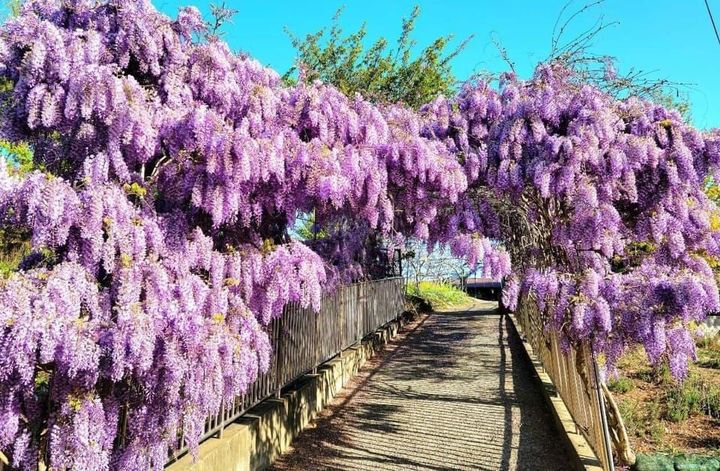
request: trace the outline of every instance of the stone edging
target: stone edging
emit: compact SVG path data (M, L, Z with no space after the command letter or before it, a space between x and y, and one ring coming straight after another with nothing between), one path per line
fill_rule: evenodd
M167 466L166 471L231 471L261 470L271 465L280 455L288 450L292 441L334 397L358 371L367 360L397 335L405 320L394 320L382 327L336 357L319 366L316 373L304 375L285 390L280 398L268 398L250 410L234 423L228 425L223 431L221 437L208 439L200 445L196 460L188 454Z
M569 463L576 471L603 471L601 463L583 435L579 431L577 426L565 404L558 394L552 381L535 354L531 346L520 333L517 327L517 321L512 313L506 313L513 325L514 330L524 347L536 376L540 383L541 389L560 434L564 439L566 447L573 462Z

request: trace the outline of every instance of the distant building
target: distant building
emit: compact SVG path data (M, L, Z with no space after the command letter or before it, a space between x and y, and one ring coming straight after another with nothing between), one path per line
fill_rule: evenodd
M463 280L463 286L468 295L481 299L492 300L499 300L502 289L502 284L500 281L489 278L468 277Z

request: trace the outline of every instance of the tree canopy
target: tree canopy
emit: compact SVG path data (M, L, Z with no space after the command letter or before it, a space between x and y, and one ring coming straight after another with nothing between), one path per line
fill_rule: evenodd
M297 79L307 83L317 80L332 84L348 96L360 93L371 101L387 103L403 103L414 108L420 107L440 95L451 96L456 89L456 80L451 70L451 61L460 53L471 38L467 38L452 50L447 50L454 38L450 35L437 38L422 50L416 50L417 42L411 37L421 10L416 5L409 17L402 20L402 29L394 49L386 38L381 37L368 47L364 43L367 32L365 23L355 32L345 33L339 25L342 9L337 12L329 29L325 28L301 38L288 31L293 46L297 51L297 64L284 74L285 80L291 82Z

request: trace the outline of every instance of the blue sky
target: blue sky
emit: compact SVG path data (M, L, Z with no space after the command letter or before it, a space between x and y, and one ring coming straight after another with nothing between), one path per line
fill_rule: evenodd
M452 33L459 40L472 34L476 37L454 63L454 73L461 79L483 69L497 72L507 70L493 43L493 38L502 43L515 63L520 76L528 77L536 63L546 57L549 51L553 27L565 0L477 0L473 1L445 0L414 1L396 0L322 0L301 2L284 0L227 0L225 4L239 11L233 22L225 28L225 38L234 50L245 50L264 64L283 72L293 64L294 51L283 28L287 27L295 33L301 35L315 31L327 24L336 10L345 4L342 24L347 30L356 29L363 21L367 22L369 41L382 35L394 39L398 36L402 17L408 15L414 5L419 4L423 10L414 35L421 47L438 36ZM720 47L714 35L703 0L606 0L603 4L581 17L567 35L571 37L603 15L605 22L620 22L599 36L594 44L594 53L616 56L621 72L631 67L650 72L653 76L692 84L687 91L692 105L692 117L694 124L702 128L720 127ZM211 0L153 0L157 8L174 17L181 5L196 5L207 15ZM716 22L720 22L720 0L709 0ZM569 10L575 10L584 4L585 0L576 0Z
M234 49L248 52L262 62L282 72L293 64L294 51L284 30L285 26L297 34L313 32L326 25L339 6L346 5L341 24L348 30L358 28L363 21L367 22L369 40L382 35L396 39L400 29L401 17L408 15L416 2L423 9L414 35L422 47L438 36L450 33L460 40L474 33L474 39L454 64L454 73L461 79L484 68L496 72L508 69L493 44L493 38L502 43L515 63L520 76L529 76L537 62L548 56L554 24L566 0L477 0L473 1L445 0L415 1L387 0L339 1L329 0L302 2L292 1L228 0L227 5L239 11L232 24L227 26L225 38ZM720 47L713 33L703 0L607 0L603 4L578 19L567 34L570 38L602 16L605 22L620 22L600 35L595 42L594 53L616 56L621 71L633 67L673 81L691 83L688 93L692 104L692 120L701 128L720 127ZM173 17L179 5L194 4L207 13L209 0L157 0L156 6ZM720 0L710 0L716 20L720 20ZM568 10L576 10L584 4L584 0L577 0Z

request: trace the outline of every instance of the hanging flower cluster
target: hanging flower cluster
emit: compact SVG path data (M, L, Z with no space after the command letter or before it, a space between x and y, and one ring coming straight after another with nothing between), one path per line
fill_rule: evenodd
M689 324L720 308L718 289L707 259L720 256L720 227L717 207L704 194L704 178L717 172L720 159L717 130L705 135L684 123L677 112L633 98L619 102L595 88L576 83L568 70L552 64L539 67L531 81L523 82L505 75L498 92L484 84L467 85L455 100L440 99L425 108L434 118L427 132L440 139L463 158L469 186L457 208L436 221L448 231L466 232L479 227L484 234L503 241L512 256L515 271L505 290L505 303L514 310L518 295L531 295L544 315L547 326L561 332L564 343L588 342L604 356L611 373L620 354L632 345L643 344L653 365L668 360L675 378L686 376L688 359L694 358L694 345L688 333Z
M436 210L468 188L462 168L442 143L422 135L422 119L402 107L384 109L320 83L285 88L276 72L233 52L217 38L197 41L206 28L196 8L183 8L175 21L162 15L147 1L27 0L18 16L8 19L0 30L0 75L4 82L0 131L5 139L30 143L38 171L19 177L0 163L0 226L27 232L32 251L19 268L0 282L0 449L19 468L34 469L40 459L56 469L142 469L163 467L168 449L180 434L195 449L206 417L243 392L268 367L271 349L265 326L291 301L319 310L322 288L365 275L377 254L367 251L367 239L374 233L391 238L401 232L425 237ZM312 211L334 234L309 246L290 241L287 234L297 214Z

